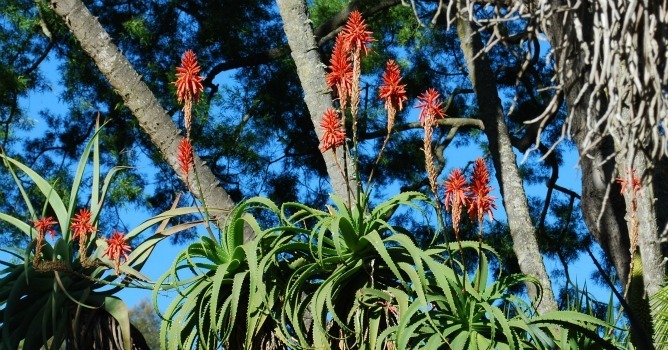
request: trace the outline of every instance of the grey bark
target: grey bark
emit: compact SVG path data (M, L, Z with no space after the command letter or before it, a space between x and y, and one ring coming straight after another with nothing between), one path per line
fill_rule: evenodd
M61 17L81 46L93 61L112 86L122 97L126 106L130 109L144 131L161 153L166 162L171 166L181 179L185 181L185 177L181 173L177 158L177 149L182 137L180 131L124 55L112 41L108 34L80 0L53 0L49 2L53 11ZM201 186L201 196L195 176L189 176L189 188L195 189L191 192L210 208L221 209L229 209L235 204L208 167L195 153L195 166Z
M456 22L457 32L467 65L469 77L475 91L481 118L483 122L494 164L496 176L499 184L513 242L513 249L517 257L521 271L538 279L543 289L542 299L536 307L541 315L558 309L552 289L551 283L540 253L536 238L536 231L531 221L527 200L517 164L500 99L499 100L496 82L487 57L483 54L474 60L475 55L483 50L483 43L476 29L471 22L467 21L468 15L460 13ZM527 287L530 298L535 299L538 294L536 288L530 283Z
M321 61L317 43L316 43L311 21L308 15L305 0L276 0L284 25L284 29L291 51L291 55L296 65L298 74L304 93L304 98L310 113L310 117L319 140L322 136L322 131L320 127L320 122L325 111L333 106L329 89L327 88L325 66ZM355 190L358 182L353 177L352 169L348 166L349 184L339 168L345 167L343 157L345 151L343 147L339 147L334 155L331 151L323 153L324 158L331 185L335 194L341 198L348 198L349 189L353 190L352 196L356 195ZM334 157L338 157L338 165Z
M589 229L614 264L623 287L625 287L629 272L630 261L629 242L630 222L625 221L626 208L631 208L631 198L622 196L618 191L619 187L609 187L616 176L625 176L629 166L636 169L638 174L642 174L649 164L644 154L638 152L632 162L627 158L630 154L621 153L616 156L614 160L601 166L602 161L617 152L622 151L625 145L616 144L611 136L584 154L586 133L590 130L585 117L588 112L587 103L590 93L587 91L580 97L581 90L595 62L587 62L580 47L576 45L576 27L581 28L584 41L591 44L593 32L593 11L589 2L581 2L579 8L572 9L569 13L554 14L552 19L545 27L547 36L551 46L556 52L555 57L562 58L556 62L557 69L567 72L565 81L560 81L570 111L575 117L571 119L571 134L580 152L581 159L583 190L581 203L585 221ZM665 224L665 211L660 210L667 205L665 177L665 162L658 164L656 176L643 179L644 188L642 196L638 197L639 245L643 266L645 290L650 296L658 290L665 277L657 219ZM628 74L624 67L618 67L619 74ZM659 194L658 198L653 197L655 192ZM600 125L600 130L604 129L606 125ZM573 22L577 18L579 23Z
M638 195L636 195L637 207L638 231L638 248L642 264L642 269L644 288L645 292L648 297L653 295L660 291L665 281L665 265L659 237L659 229L657 223L657 217L655 209L655 200L652 186L644 186ZM624 174L627 170L625 164L632 163L638 174L648 173L649 162L643 153L636 153L632 161L627 161L626 155L619 157L617 163L617 167L620 174ZM623 195L626 201L627 220L629 229L631 230L631 220L628 219L630 216L633 197L631 193L627 192ZM646 178L646 181L651 181L651 178Z
M587 132L586 117L573 118L571 126L571 135L580 154L580 164L582 172L582 189L581 208L584 220L589 230L614 266L622 286L625 287L629 272L630 260L629 250L630 246L628 230L624 219L625 207L624 198L616 190L609 187L615 177L615 167L611 162L601 166L597 165L614 153L614 146L611 139L607 138L587 154L583 154L585 137ZM571 62L561 61L557 62L558 66L575 73L570 75L570 80L564 83L564 97L571 113L580 116L587 115L587 106L583 103L575 104L583 83L581 77L588 68L586 64L578 54L578 48L574 46L558 46L563 37L573 37L575 34L570 24L564 25L563 16L555 15L556 19L546 26L548 38L552 47L556 50L569 49L567 56L571 58ZM592 25L591 16L586 14L587 10L584 7L578 11L585 25ZM591 31L585 33L591 35Z

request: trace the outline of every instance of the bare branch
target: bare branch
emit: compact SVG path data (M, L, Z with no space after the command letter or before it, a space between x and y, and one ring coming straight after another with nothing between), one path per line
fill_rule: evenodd
M481 130L484 130L484 124L480 119L468 118L445 118L437 120L437 125L442 126L449 126L454 128L452 129L457 129L461 127L474 127ZM414 129L421 129L424 127L418 122L407 123L394 125L393 132L399 132ZM372 132L361 135L361 139L366 140L384 137L388 133L385 129Z

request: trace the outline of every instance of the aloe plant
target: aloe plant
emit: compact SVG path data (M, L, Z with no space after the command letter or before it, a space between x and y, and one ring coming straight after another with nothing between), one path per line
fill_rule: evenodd
M102 178L100 169L99 134L102 127L97 127L92 139L86 144L70 188L69 201L65 200L48 181L22 163L3 154L0 156L15 179L33 222L40 222L47 211L54 213L54 218L41 222L60 226L60 235L53 245L41 240L34 228L23 220L1 213L0 218L12 225L31 240L27 248L1 248L11 257L10 261L0 261L4 268L0 272L0 347L4 349L58 349L63 343L81 348L130 349L133 345L142 349L142 340L139 333L129 323L127 306L113 294L127 287L149 288L149 279L139 271L150 255L156 243L173 233L185 229L191 225L185 224L167 228L167 220L175 216L197 212L197 208L181 208L171 210L149 219L128 233L125 238L129 240L158 224L162 224L156 233L138 245L120 266L104 255L107 245L105 240L94 236L76 239L70 225L73 218L87 166L92 154L92 185L90 192L90 227L96 226L104 203L105 196L115 174L125 168L121 166L112 169ZM17 169L34 183L44 198L45 204L41 213L37 213L17 174ZM119 274L111 271L117 267Z
M271 201L257 197L241 202L227 215L224 223L217 226L221 228L218 237L202 236L200 240L191 244L178 255L169 270L159 279L154 288L154 304L159 292L165 290L176 290L177 294L162 315L163 319L160 336L163 349L178 349L257 348L265 349L265 345L278 342L272 331L274 327L269 312L272 307L272 299L276 299L276 292L263 284L264 271L260 269L263 251L268 251L265 236L269 233L260 229L260 224L249 211L260 209L277 215L279 209ZM248 226L256 233L256 239L244 243L244 226Z

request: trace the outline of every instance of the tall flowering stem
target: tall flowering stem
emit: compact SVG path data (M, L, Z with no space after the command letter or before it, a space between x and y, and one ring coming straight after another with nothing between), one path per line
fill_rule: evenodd
M215 241L215 236L210 230L208 225L210 216L208 212L208 208L204 198L203 193L196 168L194 166L194 156L192 146L190 142L190 136L192 117L192 106L193 102L197 102L203 90L202 77L199 73L201 70L195 54L192 50L188 50L184 54L181 60L181 66L177 68L177 81L172 83L177 86L177 98L179 103L183 103L184 121L186 132L186 138L180 140L180 143L177 149L177 158L181 172L184 176L186 184L191 191L189 180L190 174L194 172L198 189L204 210L204 214L201 213L207 226L207 230L211 238Z
M454 169L450 174L443 186L445 187L445 197L444 201L445 205L445 209L451 213L452 224L456 240L458 244L464 267L466 270L466 264L464 260L464 255L460 235L460 223L463 210L468 204L468 199L467 194L470 190L466 180L461 169Z
M334 159L341 174L346 181L346 185L350 203L351 198L350 197L351 193L350 184L344 171L336 156L336 149L339 147L344 145L345 141L345 133L342 122L338 115L337 110L330 108L324 112L320 125L322 132L319 149L324 153L331 149L334 154Z
M394 124L397 110L401 111L407 99L405 88L406 84L400 84L402 79L399 67L393 60L389 60L386 65L386 69L382 76L383 83L379 88L379 99L380 99L385 101L384 106L388 114L387 119L387 134L370 175L366 186L368 187L372 179L375 168L378 164L389 141Z
M352 56L352 62L353 66L350 96L350 109L352 117L353 141L355 158L359 157L357 132L358 120L358 113L360 98L361 59L362 50L368 56L368 45L374 41L372 37L372 32L367 30L367 26L360 12L356 10L351 13L347 22L342 31L342 36L345 50ZM356 166L355 172L359 181L359 173ZM358 180L358 186L362 185Z
M342 35L345 50L349 52L352 56L353 67L352 76L352 83L350 99L351 99L351 113L354 119L358 112L360 96L361 58L362 51L368 56L368 45L374 41L372 37L372 32L367 30L367 26L360 12L355 9L350 15L345 27L343 28ZM355 123L353 127L355 130Z
M421 109L419 116L420 121L424 129L423 150L425 154L425 161L426 169L431 189L436 199L436 207L440 221L441 215L441 209L438 191L437 175L434 162L432 146L432 141L433 129L438 118L443 118L445 114L442 109L442 101L440 101L440 95L435 89L431 88L418 97L419 104L415 107Z
M630 210L631 218L631 230L629 234L631 259L630 262L629 274L625 288L624 297L626 298L630 288L634 271L635 257L637 251L639 231L639 224L637 216L637 198L642 188L642 183L640 178L636 174L636 170L627 171L627 176L624 178L617 178L615 182L621 184L620 194L624 195L625 193L631 197L631 206Z
M44 217L38 220L29 220L33 223L33 227L37 232L35 253L33 261L33 265L36 266L39 264L43 242L47 233L50 233L52 240L55 236L55 231L53 227L54 225L58 224L57 221L53 220L53 217Z
M71 219L71 229L73 233L73 240L78 238L79 242L79 258L82 263L86 261L86 255L87 241L89 236L98 231L95 227L92 222L91 216L91 212L86 209L80 209L78 213Z
M191 50L187 50L183 56L181 62L181 66L176 68L177 70L177 81L172 83L177 86L177 94L178 102L184 104L183 110L184 116L184 121L188 137L189 137L190 133L192 117L191 112L193 102L197 102L203 89L202 83L203 79L199 74L201 69L197 61L195 53Z
M477 158L474 164L472 178L469 190L468 197L469 205L468 212L472 220L477 220L479 229L478 231L479 247L478 253L480 262L482 257L482 242L483 238L482 234L484 214L488 214L489 219L493 221L492 209L496 209L495 198L490 195L493 188L489 185L490 181L489 172L483 158ZM480 288L480 270L478 274L479 277L476 289ZM480 263L479 268L481 268Z

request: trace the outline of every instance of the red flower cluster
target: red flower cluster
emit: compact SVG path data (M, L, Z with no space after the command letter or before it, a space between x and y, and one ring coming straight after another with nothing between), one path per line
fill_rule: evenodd
M185 138L181 139L181 140L177 150L177 159L182 173L185 177L187 179L191 170L194 166L193 151L192 146L189 140Z
M47 232L50 233L52 240L55 236L55 231L52 226L58 223L51 217L44 217L38 220L29 220L33 223L33 227L37 230L36 245L34 256L33 265L37 266L39 263L41 255L42 243L44 239Z
M338 95L341 106L344 108L347 98L352 86L353 71L350 57L344 47L343 34L340 32L336 39L333 50L332 56L330 60L329 72L326 77L328 88L334 88L334 92Z
M98 231L92 224L91 221L91 212L86 209L80 209L78 213L71 219L71 229L73 232L73 239L84 238L88 235Z
M630 176L631 181L629 183L628 178L629 176L625 179L626 178L617 178L616 181L617 183L621 184L620 194L623 194L628 187L629 192L638 193L642 187L641 179L636 175L636 169L633 169L630 174L627 169L627 175L631 175Z
M444 182L445 192L445 204L446 210L451 207L453 225L457 231L462 207L468 207L467 211L472 219L482 222L484 214L487 213L490 219L493 220L492 210L497 208L494 202L496 198L490 195L492 188L489 184L489 173L483 158L478 158L475 162L470 185L468 185L460 168L452 171L448 179Z
M419 116L419 120L423 126L428 125L432 125L437 118L442 118L446 115L442 109L442 101L440 101L440 95L435 89L431 88L425 92L421 94L418 98L419 104L415 107L421 109Z
M120 260L122 256L124 260L128 259L127 253L130 252L131 248L127 243L127 239L125 238L123 233L114 230L111 237L106 239L107 245L108 245L102 256L108 256L110 260L114 261L116 266L116 273L118 273L120 265Z
M49 233L52 239L54 238L56 233L54 229L53 230L53 226L59 223L52 218L54 217L44 217L38 220L29 220L33 223L33 227L37 230L38 236L38 242L45 237L46 233Z
M323 153L330 149L334 149L342 145L345 140L345 134L342 128L341 122L337 113L333 108L329 108L324 114L320 125L323 132L321 142L320 149Z
M407 100L405 88L406 84L400 84L401 79L399 66L393 60L389 60L386 65L386 69L383 75L382 74L383 85L380 86L379 99L385 99L385 109L388 110L393 107L396 110L403 110L403 103Z
M458 236L459 230L459 224L463 207L467 206L468 202L467 194L469 191L469 187L467 186L467 182L461 170L462 169L454 169L450 174L444 184L445 190L445 207L447 211L451 207L451 216L453 223L453 227Z
M375 40L371 37L372 32L366 30L367 26L359 11L355 10L350 15L345 27L344 27L342 32L346 51L355 51L359 49L363 50L366 56L368 53L368 49L367 45Z
M199 94L203 91L203 87L202 83L203 79L199 74L201 69L196 59L196 54L191 50L187 50L183 56L181 62L181 66L176 68L177 70L177 81L172 83L177 86L177 94L178 102L181 103L191 101L197 102L199 98Z
M462 205L466 206L468 202L467 193L469 192L469 188L466 180L463 174L461 169L454 169L450 174L448 178L445 182L443 186L445 187L445 207L447 211L450 207L454 207L458 205Z
M495 197L489 195L492 189L489 185L490 180L488 170L484 161L481 157L475 161L469 195L468 196L470 204L469 207L468 212L471 218L482 222L484 214L487 213L490 220L493 220L493 215L491 209L496 209L496 205L494 203Z

